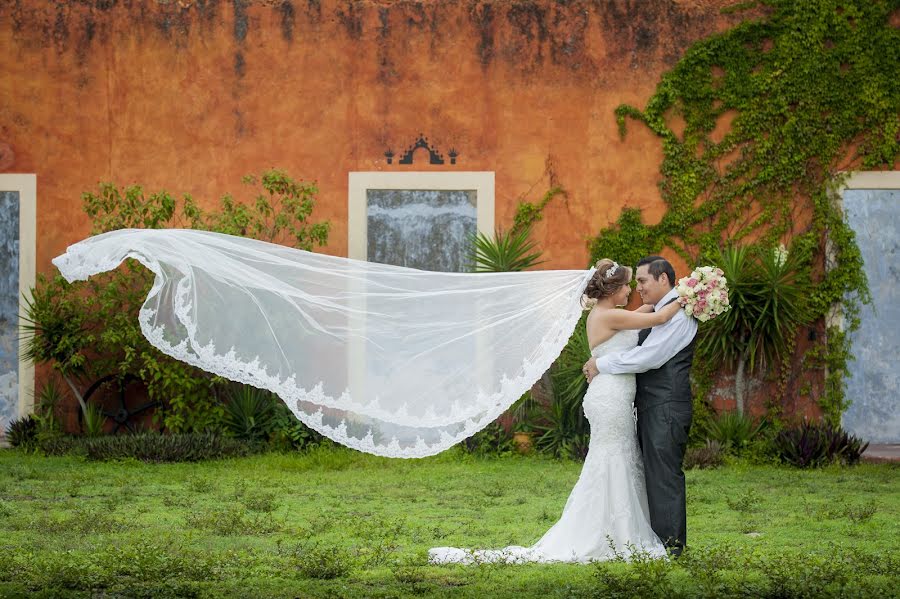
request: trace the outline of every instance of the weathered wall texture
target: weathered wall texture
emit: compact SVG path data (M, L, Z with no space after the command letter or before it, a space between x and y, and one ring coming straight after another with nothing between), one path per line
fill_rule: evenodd
M421 169L496 170L498 224L509 224L519 197L537 198L550 185L544 173L548 161L569 199L552 203L537 233L551 268L585 267L587 256L584 240L615 218L623 205L642 206L651 220L663 210L656 185L661 154L659 139L635 125L624 142L618 137L613 110L622 101L642 105L660 77L692 42L731 25L738 18L719 15L719 3L663 0L533 1L406 1L288 0L70 1L19 0L0 4L0 141L9 145L13 154L3 171L38 173L38 269L47 270L50 259L88 231L78 195L103 180L191 194L208 203L227 191L248 195L239 182L242 175L277 166L296 176L317 180L322 191L316 214L335 222L328 253L346 253L347 172L356 170ZM428 167L421 149L413 166L387 165L383 153L389 147L399 154L422 132L445 155L452 146L461 153L456 166Z
M587 262L586 240L617 218L623 206L641 207L651 223L664 212L657 185L662 143L645 128L634 124L624 141L619 138L613 111L622 102L643 106L661 76L693 42L734 25L742 16L720 14L730 0L464 0L460 1L314 0L89 0L71 1L17 0L0 2L0 172L35 172L38 178L38 271L49 271L50 259L89 232L79 195L102 181L143 184L148 191L187 192L209 207L226 191L247 199L255 189L241 189L240 176L275 166L303 179L316 179L321 189L315 215L334 222L327 253L346 255L348 172L372 170L483 170L496 172L496 223L508 227L519 199L537 200L554 179L568 191L568 197L553 199L535 233L550 268L584 268ZM388 165L383 153L389 148L400 154L422 132L445 156L451 147L461 152L455 166L428 167L421 149L413 166Z

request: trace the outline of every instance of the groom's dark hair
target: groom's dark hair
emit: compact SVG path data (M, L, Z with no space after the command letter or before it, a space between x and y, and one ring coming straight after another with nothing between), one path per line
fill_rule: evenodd
M661 274L666 274L671 287L675 287L675 272L673 267L665 258L658 256L647 256L638 261L638 267L648 265L648 272L658 281Z

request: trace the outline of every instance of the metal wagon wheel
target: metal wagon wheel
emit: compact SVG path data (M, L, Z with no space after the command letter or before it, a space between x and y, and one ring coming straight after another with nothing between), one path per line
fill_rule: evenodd
M110 374L95 381L86 391L83 398L87 404L94 395L103 387L112 382L116 382L118 386L117 392L118 396L118 408L110 409L101 405L101 413L115 423L111 434L116 434L123 427L133 434L137 432L133 421L135 416L145 411L163 405L159 400L149 401L139 406L131 408L126 403L126 390L130 383L141 380L133 375L127 373L124 377L114 374ZM79 409L78 413L79 427L82 425L83 415Z

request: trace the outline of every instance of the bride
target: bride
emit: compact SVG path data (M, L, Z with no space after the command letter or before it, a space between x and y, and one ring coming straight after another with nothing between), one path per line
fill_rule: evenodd
M636 435L632 404L635 396L635 378L633 374L600 374L591 381L583 401L583 409L591 428L590 444L581 474L566 503L561 518L531 547L510 546L503 549L473 550L449 547L432 548L429 552L430 563L469 563L491 561L522 562L584 562L613 559L619 555L630 556L635 550L658 558L667 555L664 546L651 528L642 462ZM632 270L605 258L597 263L595 272L585 288L586 301L594 304L587 318L586 327L591 354L596 357L633 348L637 345L638 330L661 325L673 317L681 308L677 301L654 313L649 305L633 311L616 309L628 303Z

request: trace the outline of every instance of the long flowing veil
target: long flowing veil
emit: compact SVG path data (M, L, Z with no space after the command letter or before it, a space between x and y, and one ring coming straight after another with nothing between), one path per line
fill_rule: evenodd
M126 258L135 258L155 274L155 281L139 313L141 331L158 350L210 372L277 393L303 423L339 443L377 455L409 458L433 455L461 441L490 423L529 389L562 351L581 314L581 294L594 269L490 273L454 273L432 272L317 254L256 240L196 230L172 229L124 229L93 236L69 247L52 261L69 282L116 268Z

